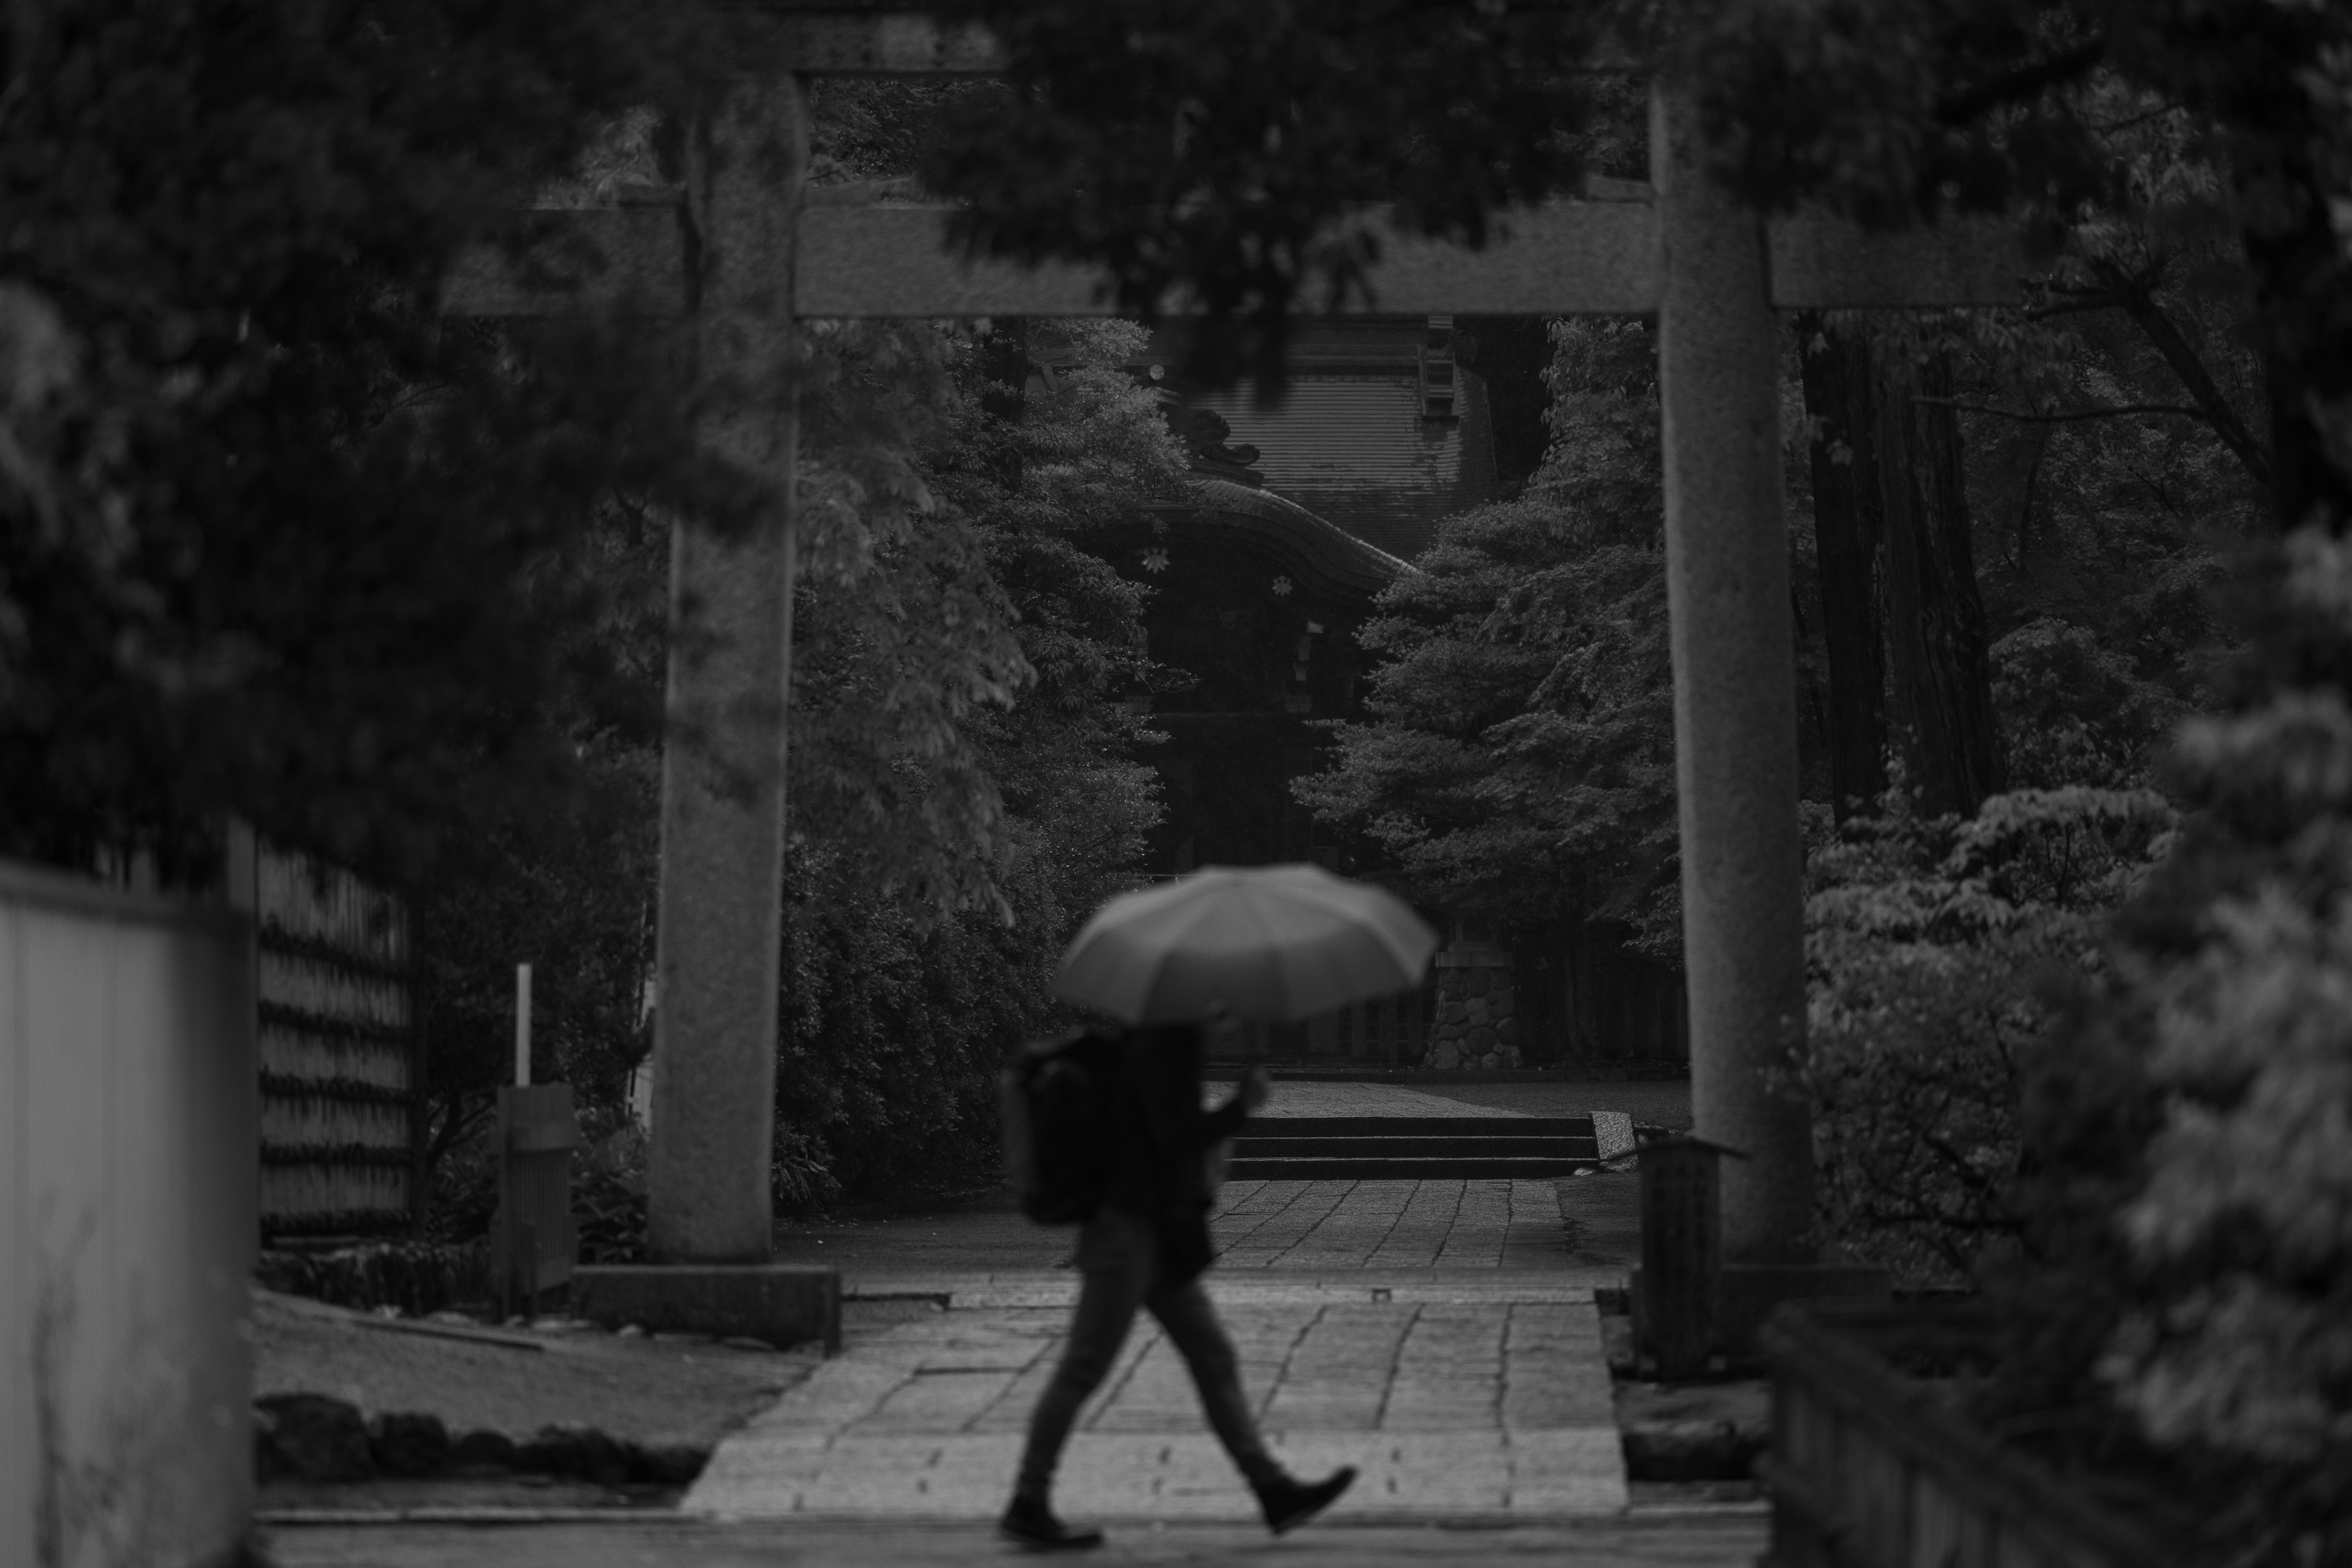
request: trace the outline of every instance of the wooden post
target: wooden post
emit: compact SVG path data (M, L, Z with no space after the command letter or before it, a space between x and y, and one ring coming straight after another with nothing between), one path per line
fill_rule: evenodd
M499 1090L496 1132L499 1167L499 1205L492 1226L494 1279L502 1317L534 1310L541 1296L572 1279L576 1263L577 1228L570 1200L572 1154L579 1142L579 1129L569 1084L507 1087Z
M528 1086L531 1081L531 965L519 963L516 969L515 991L514 1081L517 1086Z
M1673 1138L1653 1142L1642 1150L1639 1162L1642 1264L1633 1291L1638 1351L1654 1360L1656 1376L1671 1381L1700 1376L1717 1352L1717 1313L1721 1266L1719 1148L1697 1138Z
M1775 1264L1811 1261L1813 1180L1809 1099L1801 1078L1805 1011L1802 877L1792 638L1780 430L1780 336L1770 292L1765 224L1705 175L1696 111L1664 88L1654 96L1651 146L1660 211L1659 366L1686 983L1690 1009L1693 1100L1696 1135L1750 1156L1722 1198L1723 1253L1728 1262Z
M656 968L658 994L649 1161L648 1253L656 1263L761 1264L772 1257L771 1172L783 847L785 727L793 564L793 490L798 447L792 308L794 236L806 151L798 80L779 71L738 80L695 141L688 198L699 245L698 368L709 405L702 434L708 448L770 479L779 500L745 534L726 540L688 526L673 531L669 739L664 755Z

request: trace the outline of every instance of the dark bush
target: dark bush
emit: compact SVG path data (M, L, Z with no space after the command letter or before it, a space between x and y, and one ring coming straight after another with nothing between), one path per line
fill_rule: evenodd
M359 1310L394 1308L409 1315L423 1315L461 1303L486 1300L489 1292L487 1252L480 1244L394 1241L365 1244L322 1252L264 1251L255 1269L256 1280L266 1289Z

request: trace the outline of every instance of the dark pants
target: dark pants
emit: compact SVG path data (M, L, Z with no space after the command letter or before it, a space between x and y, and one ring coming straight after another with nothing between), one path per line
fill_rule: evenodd
M1087 1223L1081 1236L1077 1259L1082 1276L1081 1294L1062 1360L1033 1414L1016 1486L1016 1495L1042 1500L1048 1496L1057 1458L1081 1408L1112 1367L1139 1305L1148 1308L1185 1359L1211 1425L1243 1474L1255 1485L1265 1485L1284 1475L1260 1439L1240 1382L1237 1357L1197 1276L1171 1288L1160 1285L1156 1245L1149 1223L1119 1211L1108 1209Z

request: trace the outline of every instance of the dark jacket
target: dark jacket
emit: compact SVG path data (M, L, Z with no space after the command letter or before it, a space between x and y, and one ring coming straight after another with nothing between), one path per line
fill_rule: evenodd
M1236 1098L1211 1112L1202 1107L1203 1044L1201 1029L1189 1024L1133 1027L1122 1039L1121 1077L1116 1101L1114 1163L1106 1204L1150 1222L1158 1246L1162 1283L1181 1283L1205 1269L1213 1258L1207 1219L1213 1198L1203 1168L1205 1151L1239 1130L1247 1114Z

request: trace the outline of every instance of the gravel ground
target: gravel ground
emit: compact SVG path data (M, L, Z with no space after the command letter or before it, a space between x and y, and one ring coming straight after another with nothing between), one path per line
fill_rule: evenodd
M688 1443L705 1447L807 1375L817 1363L814 1352L759 1352L664 1339L624 1338L593 1331L531 1335L547 1348L537 1351L373 1327L360 1316L257 1292L252 1321L256 1360L255 1396L297 1392L329 1394L357 1405L364 1414L425 1411L439 1416L454 1435L482 1427L524 1437L549 1425L581 1422L635 1444Z

